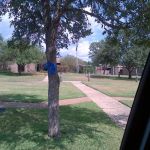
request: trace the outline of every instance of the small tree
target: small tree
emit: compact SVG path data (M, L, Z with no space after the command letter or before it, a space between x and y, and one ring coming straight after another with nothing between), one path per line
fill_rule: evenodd
M118 35L117 40L115 40L112 38L108 37L105 41L103 40L99 42L97 42L91 43L90 47L90 51L89 55L91 58L93 62L93 63L97 65L102 64L106 66L108 65L113 66L118 65L116 64L121 64L125 66L128 72L128 78L131 79L132 77L132 73L135 68L139 68L144 67L145 61L147 59L145 59L150 51L150 49L143 46L137 45L132 41L132 36L134 35L130 33L130 34L122 30Z
M132 74L133 70L137 67L137 63L138 59L137 56L137 52L136 47L132 47L132 48L126 50L126 52L122 55L121 60L122 63L126 68L128 72L128 78L131 79L132 78Z
M119 63L119 59L120 53L117 45L114 45L112 41L108 39L104 40L101 40L103 41L91 43L90 48L89 56L92 60L92 62L96 65L102 64L106 66L108 65L113 66L117 65Z
M75 57L71 55L67 55L67 56L62 57L60 61L61 61L62 66L63 66L67 67L69 72L76 72L76 57ZM86 62L78 58L78 61L80 65L85 65L86 63Z
M104 40L103 40L99 42L95 42L91 43L89 49L90 49L89 56L91 58L92 62L94 65L98 65L101 64L102 60L102 59L101 55L104 48L104 42L105 44Z
M144 68L144 67L146 60L147 57L149 52L150 52L150 49L148 48L143 47L141 46L133 45L133 46L125 50L127 51L122 55L121 60L122 64L125 66L128 71L128 78L131 79L132 77L132 73L134 69L141 68L141 69Z
M33 63L38 63L41 59L43 57L43 53L38 47L30 45L29 44L25 39L21 39L16 41L12 40L8 41L8 48L5 52L5 58L10 61L15 61L17 63L18 67L18 72L20 76L21 74L21 72L24 71L24 68L26 64Z
M7 69L6 63L7 59L6 55L5 54L8 48L7 46L7 42L3 40L3 38L0 34L0 62L1 66L4 70Z
M149 51L150 53L150 49L145 47L146 46L138 45L134 38L134 32L131 31L133 30L120 30L118 33L117 37L117 41L119 46L118 48L120 49L120 63L125 66L128 72L128 78L131 79L132 77L132 73L134 69L140 67L144 67L144 66L146 59L144 57L146 56L147 58Z

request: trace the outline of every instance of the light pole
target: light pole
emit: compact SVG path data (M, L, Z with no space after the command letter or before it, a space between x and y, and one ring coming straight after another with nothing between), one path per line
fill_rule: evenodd
M78 42L80 41L77 41L76 46L76 73L79 73L79 64L77 54L78 46Z

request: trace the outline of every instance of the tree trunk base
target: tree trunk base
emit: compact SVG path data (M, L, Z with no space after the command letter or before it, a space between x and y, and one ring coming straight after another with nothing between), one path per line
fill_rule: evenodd
M48 99L48 136L52 138L60 138L60 134L59 121L59 85L60 83L58 74L50 76L49 77L49 82Z
M60 131L59 134L58 132L55 136L54 133L50 134L52 133L48 133L48 137L51 138L56 139L56 140L61 138L61 136Z

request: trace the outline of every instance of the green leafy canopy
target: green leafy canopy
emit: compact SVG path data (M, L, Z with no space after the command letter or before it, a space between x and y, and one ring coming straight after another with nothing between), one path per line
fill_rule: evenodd
M18 40L11 40L7 41L6 47L8 48L3 49L3 56L5 59L5 61L14 61L18 64L23 65L31 63L37 63L41 61L44 55L44 54L39 47L30 45L24 40L22 39Z
M1 0L0 7L0 11L2 15L8 12L10 17L13 18L11 22L15 29L13 35L15 37L26 37L31 43L31 41L35 43L47 42L48 36L52 37L53 29L57 29L56 41L57 49L68 47L69 42L76 42L77 39L82 38L90 34L91 34L90 23L88 19L88 15L95 17L95 20L102 23L104 28L107 30L111 28L119 28L124 26L122 21L127 15L125 10L126 8L124 1L112 0L107 1L91 0L83 0L85 1L79 0L55 0L51 1L47 0ZM45 35L48 28L50 28L49 35ZM90 11L86 11L88 7ZM44 14L48 14L47 16Z

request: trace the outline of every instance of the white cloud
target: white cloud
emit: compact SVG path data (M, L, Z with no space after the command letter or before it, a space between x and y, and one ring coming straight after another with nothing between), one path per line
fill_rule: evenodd
M89 52L89 47L92 42L95 42L101 40L104 36L103 37L102 33L104 30L101 26L101 24L97 23L93 17L89 16L88 17L89 21L91 25L91 27L93 34L85 38L80 40L79 42L78 49L78 54L77 54L79 58L84 59L82 60L88 61L90 60L88 56ZM76 56L76 46L75 44L70 46L69 46L68 50L64 49L63 48L60 52L61 56L70 55ZM89 11L89 9L86 10Z
M9 18L9 14L7 12L3 17L2 15L2 19L4 22L8 22L8 24L11 19Z
M88 56L89 52L89 47L92 42L98 41L104 38L104 35L103 37L102 32L105 30L102 28L102 24L96 22L94 17L88 16L89 23L91 24L91 27L93 34L92 34L89 36L83 39L82 39L79 41L78 50L77 56L82 59L86 61L89 61L90 60ZM76 56L76 46L75 44L70 46L69 46L68 50L66 49L62 49L60 52L61 56L70 55ZM86 8L85 10L90 12L90 8Z
M4 15L2 18L2 22L0 22L0 32L4 38L4 39L8 39L9 38L12 36L13 28L14 27L10 26L10 20L11 20L8 15L9 14Z
M88 19L91 25L92 31L94 32L98 30L102 32L103 31L105 30L102 28L102 24L100 23L98 23L94 20L96 19L90 16L88 16Z
M88 40L81 39L83 40L79 41L77 52L77 57L79 57L79 58L84 60L87 61L89 60L88 56L90 43ZM63 48L60 52L61 56L70 55L76 56L76 45L75 44L70 46L69 46L68 50L64 49Z
M88 19L91 25L92 31L94 32L98 30L99 31L103 32L105 30L102 28L102 24L101 23L97 23L95 20L95 18L88 15ZM86 7L88 8L85 8L86 11L91 12L90 7Z
M101 28L101 24L97 23L93 17L88 16L89 21L91 25L91 27L93 34L85 38L80 40L79 42L78 51L78 57L82 59L87 61L89 60L88 56L90 43L95 42L93 41L98 41L104 38L104 36L102 34L103 30L104 31L102 27ZM13 27L10 27L10 20L8 14L7 14L1 18L4 20L1 22L0 23L0 32L5 39L7 39L11 37L13 31ZM75 43L74 45L72 44L73 45L69 46L68 50L64 49L63 48L60 52L60 54L63 56L67 55L67 54L76 56L76 50L75 52L76 47ZM90 9L88 8L85 9L88 11L90 11ZM45 43L43 46L45 47Z

